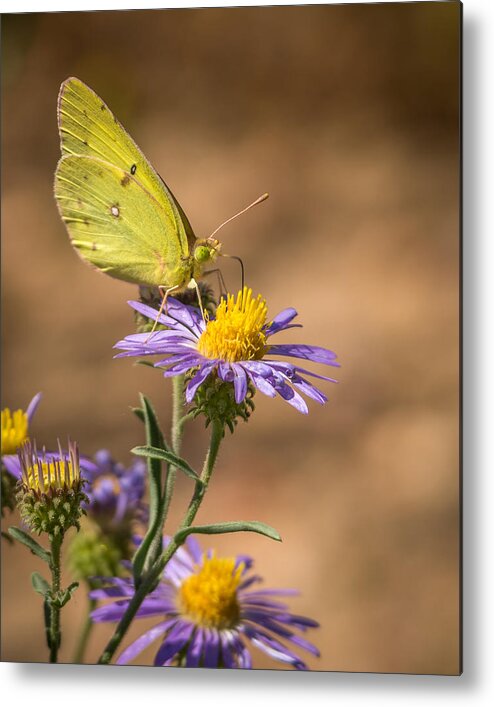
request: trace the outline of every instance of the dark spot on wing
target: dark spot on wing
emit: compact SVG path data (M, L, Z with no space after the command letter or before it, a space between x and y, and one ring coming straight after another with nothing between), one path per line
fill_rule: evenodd
M83 221L86 226L89 226L90 224L89 219L85 218L84 217Z
M94 251L98 250L97 249L97 245L94 241L91 246L91 250Z
M100 106L100 107L102 111L106 110L106 106L103 102Z
M88 114L86 109L84 109L83 112L84 116L88 117Z
M89 175L85 174L83 175L83 179L87 181L88 180L88 176Z
M127 174L125 174L123 178L121 180L121 184L124 188L130 181L130 176Z
M130 169L131 174L133 175L135 174L137 169L137 165L133 163Z
M83 140L83 144L87 146L89 146L88 143L88 141L87 140Z

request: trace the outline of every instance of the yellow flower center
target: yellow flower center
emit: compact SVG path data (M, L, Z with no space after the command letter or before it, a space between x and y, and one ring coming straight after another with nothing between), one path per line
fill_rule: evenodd
M179 589L178 595L180 608L183 614L188 616L193 622L203 627L213 627L219 629L231 627L238 621L240 611L237 596L237 589L240 583L243 567L242 563L235 569L235 558L212 558L204 560L203 564L198 571L184 580Z
M5 408L1 413L1 453L7 455L14 454L21 445L26 441L28 433L28 421L26 412L20 409L11 413L10 408Z
M266 351L266 335L263 330L266 323L267 309L265 300L259 295L254 299L250 288L244 287L243 291L239 291L236 298L229 294L226 300L222 300L217 309L215 319L208 322L205 329L198 342L198 349L201 354L208 358L214 359L219 358L229 362L261 359Z
M75 483L79 481L80 475L79 466L74 463L72 459L67 460L53 459L55 460L44 461L38 460L34 463L25 469L24 480L30 488L36 491L45 493L49 490L55 490L74 486Z

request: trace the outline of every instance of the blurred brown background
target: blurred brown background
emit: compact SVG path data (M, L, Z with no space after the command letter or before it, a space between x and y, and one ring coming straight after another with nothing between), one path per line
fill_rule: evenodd
M341 357L340 385L323 385L331 400L322 408L313 403L307 417L258 393L256 415L225 442L200 521L256 518L276 526L285 541L280 545L250 534L213 538L218 551L250 553L268 585L297 587L302 595L291 603L293 610L319 619L322 627L311 635L323 657L308 661L312 669L452 673L459 670L459 416L458 412L459 192L459 5L453 2L401 4L18 15L2 17L2 406L21 407L39 390L45 394L32 431L47 447L70 434L88 455L105 446L127 464L131 447L142 442L142 429L129 411L141 390L152 397L164 423L170 420L170 387L155 371L113 358L112 344L132 330L133 318L125 300L136 297L135 287L93 272L76 257L59 218L51 190L59 152L55 105L59 84L69 75L79 76L104 98L178 196L198 236L207 236L220 222L266 190L271 199L223 231L224 249L245 259L248 283L267 298L271 315L292 304L305 327L279 338L328 346ZM13 661L46 660L40 603L30 588L29 573L40 566L25 550L2 546L2 658ZM65 611L62 661L70 661L86 602L80 590ZM199 464L208 438L199 420L185 436L184 454ZM109 625L95 629L87 657L94 662L110 634ZM191 492L190 481L180 478L172 521L177 519ZM223 271L232 290L239 286L236 264L225 262ZM274 663L256 654L256 666L273 667Z

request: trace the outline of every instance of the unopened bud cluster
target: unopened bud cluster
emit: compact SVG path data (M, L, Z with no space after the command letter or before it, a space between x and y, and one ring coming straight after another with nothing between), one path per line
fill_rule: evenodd
M17 486L17 500L21 516L30 529L38 534L48 533L50 540L62 536L71 527L79 528L79 520L84 511L80 505L88 499L83 490L84 480L80 478L79 457L76 443L69 442L68 454L59 449L59 453L37 452L36 447L27 442L19 450L22 474Z
M85 532L77 534L72 539L68 548L68 564L73 575L78 579L86 580L96 577L120 576L122 572L121 560L125 558L121 548L116 545L112 538L104 535L98 531L91 531L85 528Z

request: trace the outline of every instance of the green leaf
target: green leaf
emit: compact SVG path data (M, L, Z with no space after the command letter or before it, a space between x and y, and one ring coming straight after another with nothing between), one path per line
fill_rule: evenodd
M233 521L200 526L190 526L182 529L175 534L175 539L177 543L181 544L189 534L220 534L238 532L254 532L265 536L277 541L281 542L281 537L275 529L264 523L257 521Z
M144 412L141 407L131 407L131 411L143 422L145 421Z
M191 478L197 483L202 484L200 477L184 459L167 450L160 449L153 446L137 446L132 449L131 452L137 455L153 459L159 459L175 466Z
M41 559L50 564L51 560L51 554L42 547L37 541L24 531L16 527L11 527L7 530L11 537L25 545L30 551Z
M33 572L31 575L31 581L33 588L37 593L46 598L50 595L51 588L47 581L37 572Z

